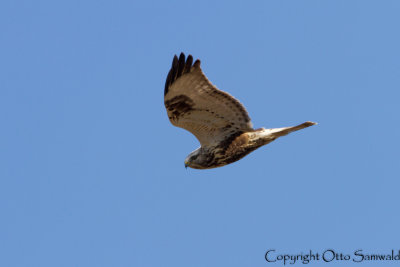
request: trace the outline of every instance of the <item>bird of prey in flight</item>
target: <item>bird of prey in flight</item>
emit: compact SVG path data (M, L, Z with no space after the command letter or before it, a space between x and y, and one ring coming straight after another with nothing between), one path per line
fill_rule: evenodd
M316 123L308 121L296 126L288 127L267 129L263 128L254 129L247 111L241 103L229 94L220 90L209 81L202 70L198 58L193 64L193 58L190 54L186 59L184 53L180 53L179 59L175 54L166 80L164 94L164 101L169 119L173 125L188 130L199 140L201 146L189 154L185 160L185 166L197 169L207 169L219 167L232 163L242 158L258 148L267 144L280 137L316 124Z

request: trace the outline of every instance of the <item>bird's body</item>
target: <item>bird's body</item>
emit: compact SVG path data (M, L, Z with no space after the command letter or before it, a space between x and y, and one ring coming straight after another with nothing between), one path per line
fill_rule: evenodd
M186 61L183 52L179 59L175 56L165 84L164 101L170 121L174 125L190 131L200 141L201 147L189 154L185 161L185 165L197 169L206 169L220 167L237 161L256 149L273 141L277 138L298 130L314 125L314 122L306 122L297 126L271 129L260 129L254 130L247 112L241 103L227 93L220 90L210 83L200 68L200 61L198 60L192 65L193 59L190 54Z

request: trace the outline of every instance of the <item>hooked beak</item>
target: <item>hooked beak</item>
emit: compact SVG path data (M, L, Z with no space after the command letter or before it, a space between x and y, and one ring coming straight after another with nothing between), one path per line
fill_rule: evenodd
M187 169L188 165L185 161L185 169Z

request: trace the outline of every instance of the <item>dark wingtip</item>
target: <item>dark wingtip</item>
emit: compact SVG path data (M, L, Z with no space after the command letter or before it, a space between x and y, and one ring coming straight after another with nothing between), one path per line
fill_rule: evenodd
M183 74L189 73L192 66L193 60L193 59L192 55L188 55L185 65L183 72Z
M164 90L164 95L168 94L168 89L171 84L178 78L183 75L190 72L190 71L192 67L193 59L192 55L188 55L187 59L185 59L185 54L182 52L179 57L179 59L176 54L173 59L171 68L167 76L167 77ZM200 65L200 61L196 60L193 66L194 67L199 67Z
M180 77L181 76L185 66L185 57L184 53L181 53L178 60L178 67L176 77Z
M200 67L201 62L198 58L193 65L193 67L197 67L196 68Z

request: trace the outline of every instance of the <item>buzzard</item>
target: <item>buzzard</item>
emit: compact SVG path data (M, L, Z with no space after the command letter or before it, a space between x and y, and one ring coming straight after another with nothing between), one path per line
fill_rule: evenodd
M166 80L164 92L164 101L169 119L173 125L188 130L199 140L201 147L190 153L185 160L185 166L197 169L209 169L223 166L237 161L256 149L269 143L280 137L316 124L309 121L296 126L290 127L267 129L263 128L254 130L249 116L243 105L229 94L218 89L210 82L202 71L198 59L193 63L192 54L185 58L184 52L178 58L175 54Z

